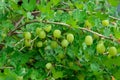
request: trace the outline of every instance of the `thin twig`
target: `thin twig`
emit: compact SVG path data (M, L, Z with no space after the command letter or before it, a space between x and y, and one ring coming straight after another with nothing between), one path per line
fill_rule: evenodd
M92 33L98 35L100 37L111 40L115 40L113 38L105 36L96 32L89 29L85 28L78 27L78 29Z
M23 39L20 40L20 41L15 44L15 46L16 46L22 42L23 41L25 40Z
M38 37L37 35L32 41L31 39L31 44L32 44L30 49L32 50L34 42Z
M72 11L73 9L61 8L50 8L53 10L61 10L68 11Z
M24 45L22 48L21 47L19 51L22 51L25 47Z
M117 18L113 16L108 16L111 18L116 20L120 20L120 18Z
M34 41L39 37L37 36L32 40L29 42L32 43L31 47L30 48L32 51ZM22 48L21 47L19 51L22 51L25 47L24 45Z
M62 67L68 69L69 69L69 67L62 65L57 65L57 64L54 66L58 67Z
M3 66L5 67L0 67L0 69L13 69L13 67L7 67Z
M19 21L15 23L15 27L18 27L21 22L25 17L23 16L18 20Z
M37 14L41 12L39 11L35 11L31 12L31 14Z
M51 70L49 70L47 74L47 76L49 76L51 72Z

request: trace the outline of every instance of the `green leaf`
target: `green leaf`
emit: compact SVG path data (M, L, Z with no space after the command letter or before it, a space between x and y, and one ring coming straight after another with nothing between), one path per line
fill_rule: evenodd
M94 63L92 63L91 65L90 63L91 70L94 71L98 71L99 69L99 68L98 64Z
M119 29L114 28L113 32L114 31L115 38L119 39L120 37L120 33Z
M23 0L23 2L22 6L25 10L29 11L33 11L35 9L36 5L36 0L29 0L31 1L27 0Z
M63 76L63 71L53 71L52 73L54 78L56 79L64 77Z
M72 15L75 20L80 23L83 23L86 17L86 12L84 11L80 11L79 9L75 9L77 10L74 10Z
M113 6L118 6L118 5L120 2L120 0L108 0L109 3Z
M35 17L29 12L27 12L27 18L29 19L33 19Z
M110 28L105 28L104 31L104 35L106 36L110 36L111 33Z
M57 5L60 1L61 0L52 0L50 1L54 4L52 5Z

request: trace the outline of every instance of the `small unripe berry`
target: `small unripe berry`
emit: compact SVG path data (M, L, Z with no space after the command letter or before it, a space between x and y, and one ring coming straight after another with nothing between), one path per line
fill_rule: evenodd
M59 30L54 30L53 35L55 38L60 38L61 36L61 31Z
M97 52L101 54L103 54L105 51L105 47L103 43L99 43L96 48Z
M93 40L91 36L89 35L85 37L85 41L86 45L92 45L93 44Z
M51 63L47 63L46 66L47 69L52 69L52 64Z
M38 41L40 42L37 42L37 47L42 47L43 44L42 41Z
M25 40L25 45L26 47L30 47L31 45L31 44L30 40L26 39Z
M29 32L24 32L24 38L27 39L31 39L31 33Z
M43 39L46 38L46 32L43 30L41 30L39 34L38 33L39 38Z
M109 21L107 20L103 20L102 23L103 26L108 26L109 25Z
M62 47L67 47L69 43L65 38L64 41L63 39L61 43Z
M41 30L42 30L42 28L38 28L40 27L36 28L36 34L39 35Z
M116 47L112 46L114 47L110 47L108 51L111 56L115 56L117 54L117 50Z
M46 32L50 32L52 27L51 25L47 25L44 29Z
M72 43L74 39L74 35L70 33L68 35L67 33L67 38L68 42Z

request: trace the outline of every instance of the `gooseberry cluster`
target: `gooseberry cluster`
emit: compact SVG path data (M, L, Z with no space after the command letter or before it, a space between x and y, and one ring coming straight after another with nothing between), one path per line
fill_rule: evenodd
M96 51L101 54L104 54L106 50L106 48L103 42L101 42L97 44L96 47ZM109 57L114 56L118 55L117 54L117 50L116 47L113 46L109 48L108 51L108 55ZM86 45L90 46L91 45L93 44L93 40L92 36L88 35L85 37L85 41ZM109 20L102 20L101 24L103 24L101 25L105 27L109 26ZM89 28L89 30L91 26L92 26L90 22L87 20L85 22L85 27ZM94 36L94 38L98 39L98 37L95 33Z
M63 37L61 30L59 29L52 30L52 26L51 25L47 25L47 26L43 28L39 27L37 27L35 32L36 36L38 36L35 41L35 46L39 48L42 47L43 47L45 40L49 40L48 39L50 40L50 44L51 48L55 49L56 48L59 46L63 47L61 48L65 48L69 45L72 44L73 40L74 42L74 35L71 33L66 33L65 37L64 35ZM116 47L113 46L108 48L108 52L105 46L103 42L101 42L97 44L96 47L96 52L102 54L103 54L107 51L108 53L108 56L115 56L117 55L117 51ZM26 47L30 47L31 45L31 33L29 32L24 32L24 44ZM85 38L85 42L87 46L91 46L93 43L93 39L91 35L87 35ZM102 23L103 26L107 26L109 25L109 21L107 20L103 20ZM89 23L87 20L85 25L87 25ZM50 33L51 33L50 35L49 33ZM48 33L49 35L48 37Z
M101 54L104 54L106 50L106 48L103 41L101 41L97 44L96 49L96 51ZM118 55L117 54L117 50L115 46L111 46L113 47L109 47L108 52L108 56L110 57ZM90 46L91 45L93 44L93 40L92 36L88 35L85 37L85 41L86 45Z
M50 41L51 39L50 44L51 48L53 48L53 49L58 47L58 45L59 45L64 48L65 48L74 41L74 35L71 33L65 33L67 34L63 37L65 38L63 38L61 30L57 29L56 29L52 31L52 26L51 25L47 25L47 26L43 28L39 27L36 28L35 35L38 36L35 41L35 46L39 48L42 47L43 47L44 43L44 41L49 39ZM29 32L24 32L24 43L25 47L30 47L31 45L31 33ZM51 33L53 34L48 34Z

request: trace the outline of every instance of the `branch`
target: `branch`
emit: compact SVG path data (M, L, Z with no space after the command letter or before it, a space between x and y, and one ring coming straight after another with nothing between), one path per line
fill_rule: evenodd
M120 20L120 18L117 18L113 16L108 16L111 18L116 20Z
M0 50L6 45L4 43L0 43Z
M61 25L68 28L75 29L73 28L72 27L72 26L68 24L60 22L52 22L44 20L42 21L36 20L32 20L34 21L26 22L25 24L21 25L13 30L13 31L10 32L13 33L17 30L21 28L23 26L28 25L26 24L36 23L40 23L43 22L41 23L52 24ZM105 36L101 34L86 28L79 27L75 28L77 29L89 32L97 35L102 38L106 39L117 42L118 44L119 42L114 38Z
M115 40L113 38L105 36L96 32L86 28L83 28L79 27L78 29L92 33L98 35L100 37L111 40Z
M3 66L5 67L0 67L0 70L5 69L13 69L15 67L9 67Z
M53 10L61 10L68 11L72 11L74 9L64 8L50 8Z
M23 39L22 39L14 45L15 47L23 41L25 40Z
M37 36L32 40L31 41L31 48L30 49L32 50L35 40L39 37Z

